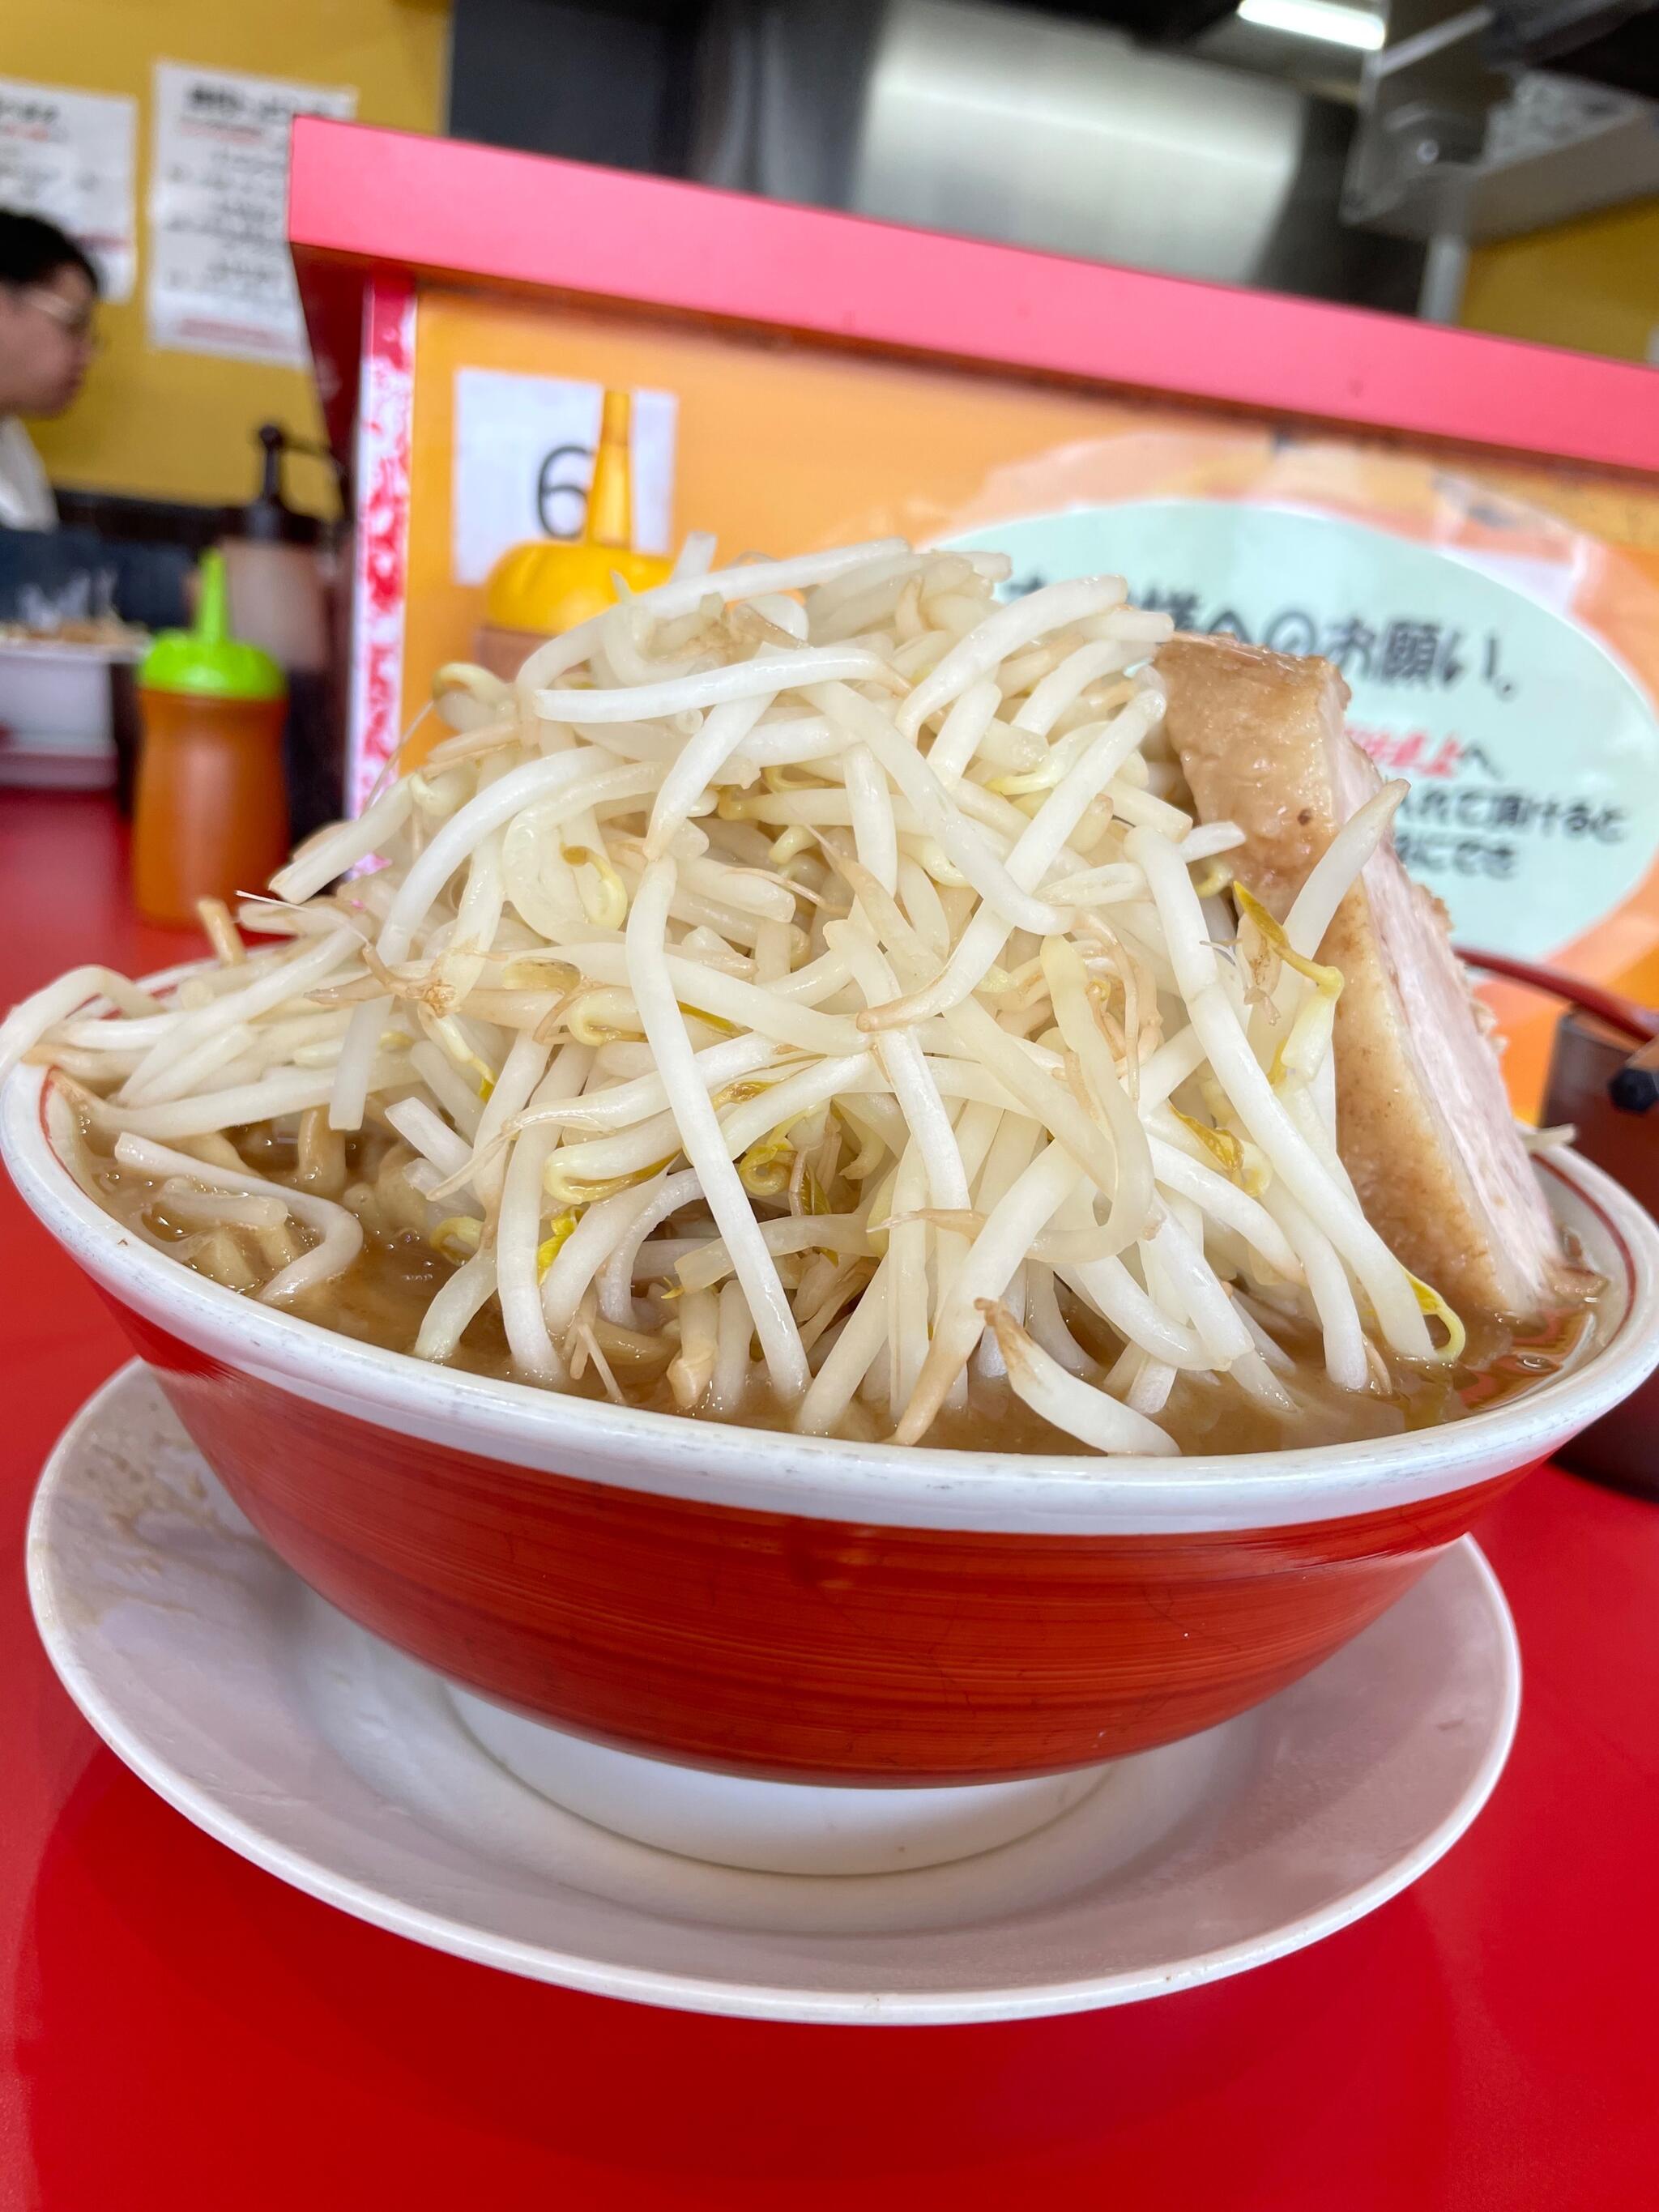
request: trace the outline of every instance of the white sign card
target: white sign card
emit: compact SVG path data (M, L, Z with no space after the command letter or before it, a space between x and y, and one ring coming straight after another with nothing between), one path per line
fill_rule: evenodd
M286 211L291 125L295 115L317 114L345 120L356 112L356 93L158 61L155 67L147 305L149 340L155 346L301 368L309 357L286 236Z
M0 78L0 207L39 216L58 224L82 246L98 270L103 297L118 302L132 296L137 264L135 187L136 100Z
M604 396L598 383L464 368L456 371L452 554L454 580L468 585L483 582L498 558L513 545L539 538L571 542L582 537ZM633 392L630 444L634 550L664 554L671 549L677 408L673 393L638 389Z

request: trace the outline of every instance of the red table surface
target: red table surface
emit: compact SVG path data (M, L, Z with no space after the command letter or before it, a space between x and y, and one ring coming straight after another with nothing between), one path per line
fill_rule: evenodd
M249 2212L272 2207L816 2208L1215 2207L1243 2212L1411 2212L1646 2207L1659 2201L1659 2070L1651 1994L1659 1979L1659 1511L1549 1471L1522 1486L1480 1530L1517 1619L1528 1676L1519 1741L1490 1808L1448 1860L1382 1911L1310 1951L1230 1982L1113 2012L1012 2025L878 2030L708 2020L547 1989L423 1950L301 1896L205 1838L146 1790L90 1734L48 1670L28 1618L21 1561L24 1516L36 1471L71 1412L126 1354L115 1325L4 1186L0 1340L6 1350L0 1594L0 2005L9 2014L0 2085L0 2203L7 2212ZM0 1003L91 957L142 970L178 957L186 940L137 925L128 910L123 836L104 800L0 793Z

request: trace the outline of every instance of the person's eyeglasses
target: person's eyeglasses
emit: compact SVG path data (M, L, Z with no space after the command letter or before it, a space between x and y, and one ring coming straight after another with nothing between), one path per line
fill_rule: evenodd
M59 295L43 287L26 287L21 295L23 300L54 322L75 342L89 348L98 344L93 305L76 307Z

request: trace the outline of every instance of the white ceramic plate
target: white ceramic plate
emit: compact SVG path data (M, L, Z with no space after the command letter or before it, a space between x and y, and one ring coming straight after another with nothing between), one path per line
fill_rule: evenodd
M1507 1756L1519 1705L1519 1657L1502 1592L1467 1539L1358 1639L1261 1708L1202 1735L1121 1763L1080 1806L1040 1832L970 1861L905 1874L836 1878L739 1873L625 1841L556 1808L499 1768L461 1727L439 1678L360 1630L308 1591L256 1538L187 1440L148 1373L135 1364L106 1383L70 1425L44 1471L29 1532L29 1577L35 1616L53 1665L93 1727L139 1776L197 1825L281 1879L366 1920L443 1950L535 1978L670 2007L782 2019L916 2023L1030 2016L1127 2002L1245 1970L1318 1940L1393 1897L1450 1847L1485 1803Z

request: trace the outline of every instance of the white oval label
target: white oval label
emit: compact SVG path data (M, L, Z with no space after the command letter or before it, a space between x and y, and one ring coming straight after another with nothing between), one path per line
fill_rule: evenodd
M1625 902L1648 874L1659 845L1659 726L1650 702L1603 645L1568 615L1455 556L1334 516L1224 501L1170 500L1092 507L1000 523L946 542L1008 553L1015 567L1006 596L1060 578L1108 571L1124 574L1136 604L1170 611L1183 629L1225 631L1286 653L1320 653L1342 672L1353 693L1348 726L1385 775L1405 776L1413 787L1395 824L1406 864L1445 901L1461 940L1524 957L1550 957Z

